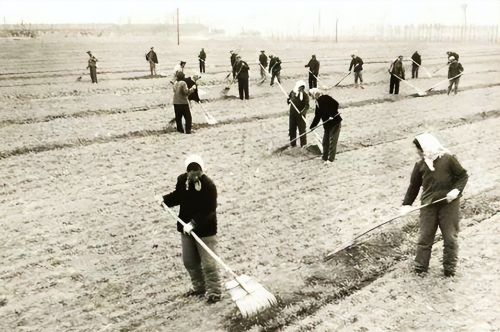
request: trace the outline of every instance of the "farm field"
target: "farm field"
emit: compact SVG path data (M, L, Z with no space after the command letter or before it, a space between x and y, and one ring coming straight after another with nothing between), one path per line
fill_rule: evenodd
M394 43L359 43L305 42L299 49L297 41L244 40L186 41L179 47L166 38L89 38L72 39L0 40L3 64L0 70L0 244L0 311L2 331L313 331L407 331L500 331L498 300L500 293L499 260L500 158L500 75L494 64L500 61L500 46L494 44ZM170 193L189 153L200 153L206 162L206 172L218 187L219 254L236 272L251 275L278 297L279 306L256 319L242 319L228 295L215 305L181 296L191 286L181 258L180 237L173 222L154 201L154 193ZM411 273L418 213L410 214L366 237L359 246L329 262L323 262L324 255L361 232L397 214L417 157L411 140L422 131L432 132L455 154L470 175L462 203L459 266L457 276L444 280L441 269L442 241L435 243L430 274L424 279ZM351 75L329 93L340 102L343 120L336 161L328 167L306 150L294 147L277 154L272 151L288 142L288 108L285 97L277 86L256 85L259 75L256 59L261 48L282 58L282 86L289 92L297 79L308 80L304 66L314 52L321 63L319 86L333 86L346 72L354 49L364 60L365 89L355 89ZM415 97L415 90L401 82L400 95L389 95L388 63L401 53L408 58L416 49L422 54L423 64L431 71L445 64L448 49L458 52L465 71L457 96L446 96L446 83L424 97ZM208 126L197 104L192 109L195 134L181 135L167 122L174 117L170 82L171 70L180 59L187 61L187 76L198 73L196 57L201 46L207 51L207 72L200 81L205 107L220 123ZM239 101L235 85L225 98L219 94L229 71L229 49L236 49L250 65L250 101ZM143 53L152 45L158 51L160 77L150 79ZM448 77L444 68L429 79L421 69L419 79L408 81L423 90ZM86 67L88 49L99 59L98 84L92 86ZM405 61L407 78L411 77L411 65ZM313 119L313 108L307 115L308 125ZM314 135L308 135L308 141L314 144Z

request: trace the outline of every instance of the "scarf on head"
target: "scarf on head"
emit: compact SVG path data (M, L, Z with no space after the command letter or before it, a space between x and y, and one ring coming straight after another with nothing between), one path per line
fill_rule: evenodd
M424 159L426 164L431 171L435 170L433 163L436 159L442 156L446 153L450 153L448 149L444 148L438 140L434 136L429 133L423 133L414 137L419 143L423 151Z
M301 101L303 100L303 92L300 92L299 94L299 88L302 86L306 86L305 82L301 80L297 81L294 88L293 87L293 92L294 92L296 96L298 96Z

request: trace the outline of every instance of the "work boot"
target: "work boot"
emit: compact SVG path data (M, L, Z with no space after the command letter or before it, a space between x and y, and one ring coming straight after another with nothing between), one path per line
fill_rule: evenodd
M454 277L455 275L455 271L449 270L444 270L444 276L447 277Z
M414 271L416 275L422 277L426 276L427 272L427 269L419 268L415 268Z
M209 294L206 299L207 303L212 304L213 304L220 301L221 299L221 295L219 294Z
M191 289L185 293L184 296L187 297L196 297L200 298L204 297L205 293L205 290L197 290Z

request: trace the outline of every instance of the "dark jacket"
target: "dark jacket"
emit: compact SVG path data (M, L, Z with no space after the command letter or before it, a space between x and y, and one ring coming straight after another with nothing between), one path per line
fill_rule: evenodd
M364 69L363 68L362 65L363 65L363 61L360 57L356 56L356 57L352 59L350 65L349 70L350 72L352 68L354 72L359 72Z
M405 79L405 70L402 61L401 61L398 59L391 64L389 71L390 73L398 76L398 78Z
M200 58L198 59L206 60L206 54L204 50L201 50L198 57Z
M305 67L309 67L309 70L316 76L318 76L319 73L320 63L319 61L315 59L311 59Z
M288 100L287 98L287 103L290 104L290 112L293 114L298 114L297 111L291 103L293 103L297 108L301 115L305 117L306 113L309 108L309 97L305 91L303 93L303 98L301 101L300 99L298 94L297 94L292 90L289 95Z
M97 61L98 61L96 57L92 55L92 56L89 57L88 62L88 67L86 68L95 68L98 66L96 65Z
M421 204L427 204L446 196L448 192L455 188L462 192L468 180L468 176L467 171L463 168L455 157L449 154L445 154L433 161L435 170L431 171L423 159L418 161L415 165L411 175L410 184L404 199L403 205L410 205L414 202L419 192L421 186L423 190L421 196Z
M217 190L215 184L204 173L201 178L201 191L196 191L193 184L189 184L189 188L186 188L187 184L187 173L178 176L175 191L163 196L163 200L166 205L170 207L180 205L179 218L188 223L193 221L194 231L198 236L203 237L215 235L217 232L217 219L216 215L217 199ZM178 221L176 229L180 232L184 231L182 226Z
M236 53L232 53L230 57L230 60L232 68L234 69L235 64L236 62L236 58L237 54Z
M188 95L188 100L193 100L196 102L200 102L200 99L198 93L198 89L197 89L193 91ZM188 89L192 88L193 86L197 86L196 82L190 77L186 77L188 78L184 78L183 81L186 82Z
M270 60L269 67L269 72L276 73L280 72L281 68L281 61L278 57L274 57Z
M415 52L411 57L411 59L416 63L411 63L415 66L417 65L415 64L421 65L421 63L422 63L420 54L417 53L419 52Z
M265 68L267 67L268 63L268 57L263 53L262 52L259 56L259 61L261 65Z
M464 69L462 65L457 61L454 61L450 63L448 73L448 78L452 78L458 75L464 71Z
M146 60L149 61L150 61L150 58L153 63L158 64L158 61L157 56L155 52L151 50L150 52L146 54Z
M335 99L328 95L322 95L317 99L317 103L315 111L315 115L313 120L310 126L310 130L318 124L320 119L324 122L323 126L326 131L332 127L341 123L342 119L338 111L339 103ZM329 118L333 118L333 119L324 124Z
M248 71L249 71L249 67L247 63L245 61L241 60L235 64L235 69L236 77L237 79L248 80L249 76Z

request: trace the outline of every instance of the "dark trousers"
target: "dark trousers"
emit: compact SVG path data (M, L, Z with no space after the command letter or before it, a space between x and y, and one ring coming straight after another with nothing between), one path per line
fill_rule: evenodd
M238 79L238 82L239 96L241 100L245 99L249 99L249 85L248 78L246 79Z
M90 75L92 82L93 83L97 83L97 68L95 67L89 67L90 71Z
M323 154L322 158L325 162L327 160L334 161L336 153L337 145L341 127L341 123L330 127L324 130L323 142Z
M418 66L415 64L413 64L412 67L412 78L418 78L418 76L419 66Z
M424 272L428 269L433 243L438 226L440 228L444 243L443 260L443 266L445 271L454 273L457 265L458 247L459 217L459 198L449 203L442 202L423 208L420 213L420 228L415 260L415 269L420 272Z
M276 78L279 83L281 83L280 78L280 73L279 71L277 72L272 72L271 80L270 85L273 85L274 83L274 79Z
M317 78L311 73L309 73L309 89L314 88L318 87L317 86Z
M200 73L205 73L205 61L204 61L200 59L199 62Z
M298 128L299 135L305 134L306 130L306 123L303 116L300 115L295 109L291 109L289 113L289 135L291 143L289 144L293 147L297 146L296 145L297 130ZM306 135L300 136L300 147L307 145L307 140Z
M176 127L178 132L183 133L190 134L191 132L192 123L192 119L189 106L188 104L174 104L175 117L176 123ZM184 117L185 123L185 130L184 132L182 121L182 117Z
M388 93L392 94L394 91L394 94L398 94L399 92L400 79L396 77L393 75L391 75L390 82L390 92Z
M453 88L454 86L454 94L456 95L458 91L458 87L460 79L460 77L457 77L449 81L449 84L447 94L449 95L451 91Z

